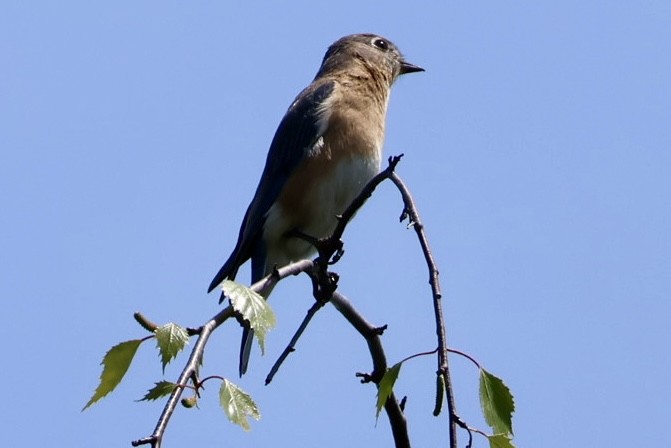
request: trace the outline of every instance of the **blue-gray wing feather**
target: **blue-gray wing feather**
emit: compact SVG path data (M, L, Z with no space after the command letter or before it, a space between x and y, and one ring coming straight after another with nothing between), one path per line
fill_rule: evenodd
M229 258L215 276L209 287L208 293L217 287L224 279L234 279L240 266L254 255L257 266L263 265L259 261L264 255L264 249L260 243L266 214L276 200L291 174L309 152L320 137L320 120L322 116L324 103L334 90L335 84L332 80L321 80L314 82L297 96L280 123L271 144L264 169L254 197L247 210L241 226L236 246ZM252 282L257 281L265 274L256 268L252 274Z

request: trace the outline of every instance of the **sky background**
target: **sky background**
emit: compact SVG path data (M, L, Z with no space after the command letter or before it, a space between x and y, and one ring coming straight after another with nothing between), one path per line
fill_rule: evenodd
M517 447L616 446L661 446L667 443L671 408L671 206L671 5L668 1L458 2L295 2L261 7L256 3L203 1L25 2L6 0L0 4L0 269L4 308L0 320L3 354L0 364L4 403L0 425L3 446L124 446L151 433L164 403L135 403L163 374L152 342L142 346L125 380L115 392L85 412L79 412L97 385L103 353L115 343L147 335L131 318L139 310L155 321L197 326L219 310L216 296L204 294L209 282L234 246L241 218L253 194L276 126L296 94L312 80L328 44L349 33L374 32L387 36L426 73L408 75L396 82L389 107L385 155L406 154L398 170L415 197L441 272L449 344L472 355L510 386L518 406L513 419ZM391 446L386 416L375 426L375 387L359 384L353 373L371 369L365 344L330 305L321 311L270 387L262 386L266 373L311 304L309 281L299 276L280 285L271 297L279 326L268 335L266 357L253 352L249 375L236 379L239 329L232 321L217 331L206 353L203 374L227 375L255 397L264 417L248 434L229 423L217 404L217 385L209 383L198 410L177 409L163 446ZM341 276L340 289L371 322L390 325L383 339L390 363L436 346L427 273L414 234L396 221L402 207L394 187L383 185L345 233L346 254L335 269ZM426 357L405 364L395 392L408 396L406 411L414 446L447 446L446 416L432 417L435 359ZM479 410L476 370L464 359L451 357L458 412L469 425L486 429ZM174 380L186 359L183 355L166 370L166 379ZM486 439L476 438L474 447L487 447ZM247 266L238 279L249 281Z

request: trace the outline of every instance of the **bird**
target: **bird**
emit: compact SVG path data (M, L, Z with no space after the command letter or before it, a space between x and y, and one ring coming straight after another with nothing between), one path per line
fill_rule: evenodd
M272 140L260 180L252 200L243 218L235 247L208 287L208 294L227 279L234 280L242 264L251 258L251 281L255 283L271 273L276 268L312 255L316 250L304 235L316 239L328 237L337 225L337 218L360 192L365 184L380 172L387 108L391 86L399 76L425 70L406 61L396 45L386 38L374 33L346 35L330 45L313 80L293 101L280 122ZM240 377L247 371L253 333L247 324L243 330L239 364ZM220 302L226 297L222 294Z

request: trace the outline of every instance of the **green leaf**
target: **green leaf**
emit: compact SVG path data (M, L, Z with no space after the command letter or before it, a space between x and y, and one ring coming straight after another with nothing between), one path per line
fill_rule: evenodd
M222 284L222 288L225 294L230 300L231 304L235 310L241 314L245 320L249 322L251 328L255 331L262 353L264 352L264 343L266 333L275 326L276 322L275 316L272 310L264 298L259 294L247 287L239 283L229 280L225 280Z
M487 436L488 440L489 440L490 448L515 448L511 440L508 435L504 434L496 434L491 436Z
M105 355L101 363L103 370L100 379L100 383L91 398L81 411L83 411L115 389L123 378L128 369L139 346L144 340L140 339L123 342L111 348Z
M512 435L512 414L514 411L514 402L513 397L508 388L501 379L482 369L480 370L480 397L481 407L486 421L496 434Z
M161 356L163 372L165 371L165 367L185 346L189 340L188 332L183 328L173 323L169 323L156 329L155 333L157 344Z
M378 391L376 409L376 422L384 405L391 394L395 383L399 375L402 362L399 362L387 370L381 380L378 386Z
M171 394L177 385L177 384L171 382L165 381L162 381L155 383L155 387L149 390L145 396L140 400L136 401L145 401L156 400L164 396Z
M240 426L246 431L250 430L249 422L246 417L251 417L258 421L261 417L257 406L249 395L225 378L219 390L220 403L229 420L234 423Z

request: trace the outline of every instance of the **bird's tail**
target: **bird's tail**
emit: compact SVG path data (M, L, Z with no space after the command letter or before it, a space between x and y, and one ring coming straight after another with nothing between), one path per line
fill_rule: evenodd
M254 337L254 331L247 323L243 327L243 331L240 350L239 361L239 372L240 376L244 375L247 370ZM252 258L252 276L253 282L257 281L264 277L268 268L262 264L256 262ZM271 286L262 291L262 295L267 301L271 293L275 286Z
M250 326L245 326L243 329L240 351L239 362L239 372L240 378L246 373L248 366L252 345L254 334L254 330L249 327Z

